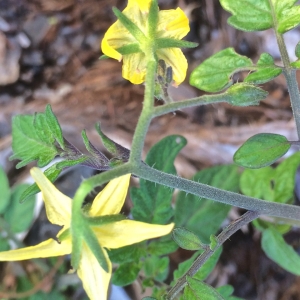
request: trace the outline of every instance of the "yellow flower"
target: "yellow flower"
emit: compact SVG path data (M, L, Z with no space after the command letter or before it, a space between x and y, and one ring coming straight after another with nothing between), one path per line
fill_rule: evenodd
M65 237L61 239L59 243L53 239L49 239L35 246L2 252L0 252L0 261L12 261L59 256L72 253L72 239L71 234L66 234L70 230L72 198L71 199L57 190L38 168L32 168L31 173L42 192L48 219L51 223L64 226L57 236L59 240L63 233ZM172 230L174 224L164 225L154 225L131 220L123 220L99 225L91 225L91 228L96 236L101 247L109 248L118 248L148 239L166 235ZM78 271L78 275L83 282L83 286L90 299L97 300L107 298L107 292L112 268L106 250L102 249L107 260L109 272L107 272L102 268L89 247L84 243L82 249ZM96 217L119 214L125 200L129 183L130 174L111 180L105 188L95 198L88 212L88 217Z
M171 66L173 71L173 79L178 86L185 78L187 69L187 60L180 49L174 47L161 48L157 46L159 40L168 39L180 40L190 31L188 19L184 13L180 8L169 10L159 11L156 29L154 34L149 34L149 11L152 0L128 0L128 6L123 10L123 14L129 18L142 32L145 36L146 44L145 48L153 47L157 59L163 59L166 63L167 67ZM122 73L123 77L135 84L141 84L145 79L147 61L143 45L126 29L122 23L118 20L106 32L102 41L101 48L103 52L106 56L111 57L120 61L123 57L123 64ZM137 45L138 50L134 53L121 55L120 48L130 45Z

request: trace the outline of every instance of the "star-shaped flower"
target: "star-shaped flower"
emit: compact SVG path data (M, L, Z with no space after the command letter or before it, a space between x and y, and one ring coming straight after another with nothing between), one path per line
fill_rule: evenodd
M106 217L118 215L124 203L129 183L130 174L111 180L106 186L95 198L90 208L84 214L91 220L96 220L87 224L95 235L107 261L108 267L108 273L103 269L94 255L93 251L89 248L87 243L83 243L78 270L78 275L83 282L83 286L90 299L97 300L107 298L108 287L111 276L112 267L107 252L102 247L109 249L118 248L145 240L169 234L175 224L163 225L155 225L126 219L108 222L104 221ZM35 246L2 252L0 252L0 261L16 261L37 258L51 257L64 255L72 253L72 229L70 231L72 206L72 199L63 194L58 190L54 186L44 175L38 168L32 168L31 174L41 190L45 204L47 216L50 222L64 227L57 235L60 243L53 239L49 239ZM97 223L97 220L101 220L103 216L102 221Z
M179 47L195 47L196 44L183 41L179 41L190 31L188 18L180 8L169 10L158 11L157 1L151 0L128 0L128 4L122 13L126 16L122 18L121 12L114 11L119 19L109 28L105 34L101 44L102 51L106 56L111 57L120 61L123 57L123 63L122 74L124 78L129 80L136 85L144 82L145 78L147 63L147 51L153 51L157 60L164 60L167 67L171 66L173 73L173 79L178 86L185 78L187 69L187 61Z

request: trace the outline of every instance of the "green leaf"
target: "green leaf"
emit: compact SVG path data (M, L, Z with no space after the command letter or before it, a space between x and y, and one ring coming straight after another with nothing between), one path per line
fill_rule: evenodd
M266 133L262 133L253 136L250 138L238 149L233 158L235 163L241 166L248 168L260 168L271 165L273 163L285 154L290 148L290 144L288 140L284 136L277 134Z
M258 198L270 201L273 201L274 197L274 191L272 187L272 182L274 182L275 173L273 168L269 167L258 169L245 169L242 174L240 180L240 188L243 194L251 197Z
M298 60L296 61L291 63L290 65L295 68L298 69L300 68L300 60Z
M294 6L297 0L247 0L220 0L221 6L233 15L228 19L228 23L232 26L243 31L259 31L273 28L280 33L284 33L298 26L300 22L300 6Z
M296 153L286 159L276 168L274 188L274 201L282 203L292 203L294 197L295 179L296 171L300 164L300 152L296 152Z
M172 232L172 236L175 242L182 248L188 250L196 250L203 249L205 246L198 237L197 235L196 235L192 232L182 227L176 227Z
M129 263L125 263L121 264L113 274L112 279L112 283L118 286L125 286L131 284L137 277L140 270L140 268L139 263L133 262L127 262Z
M210 234L216 234L227 215L231 207L232 206L227 205L203 198L200 198L194 195L181 192L177 196L175 208L175 224L179 227L184 227L193 232L200 238L203 243L210 244ZM230 191L237 192L239 191L239 176L238 167L234 165L225 165L223 166L218 166L203 170L195 174L193 178L194 181L199 182Z
M138 262L142 256L146 254L144 243L139 243L135 244L119 248L109 250L108 252L110 260L114 263L122 264L123 263L134 262Z
M21 196L25 189L29 186L26 184L22 184L17 186L13 189L9 205L5 211L4 218L9 225L10 229L13 233L17 233L25 231L28 229L32 222L34 217L35 197L31 196L31 200L21 204L20 202Z
M169 258L167 257L150 256L146 258L143 268L144 268L145 275L146 277L150 277L158 281L164 281L166 278L168 274L169 268Z
M272 228L268 228L263 232L262 239L262 248L268 257L275 262L284 269L296 275L300 276L300 257L294 249L289 245L285 242L282 236L279 232Z
M268 93L262 89L253 85L252 85L245 83L237 83L230 87L226 92L226 93L229 97L227 98L227 102L235 106L241 106L258 105L260 101L265 99L267 97Z
M140 188L131 188L130 193L131 198L134 205L132 211L133 218L140 221L157 224L165 224L169 221L173 214L173 210L171 206L172 197L173 193L173 189L148 181L141 179L140 182ZM146 159L146 163L156 169L171 174L176 174L176 170L174 166L174 161L179 152L186 144L186 140L183 136L176 135L167 136L152 147L149 152Z
M205 280L215 267L219 259L222 252L222 247L219 247L215 252L202 266L198 272L194 275L194 278L200 280Z
M0 189L1 193L0 198L0 214L4 213L9 203L11 191L10 190L8 179L4 171L0 166Z
M230 285L226 285L222 286L215 289L226 299L234 292L234 288Z
M195 279L191 277L187 276L187 285L184 290L183 299L188 300L225 300L217 291L217 290L213 288L209 285L201 281Z
M12 118L12 133L13 139L12 146L14 154L10 158L10 160L17 159L21 160L16 167L20 168L37 159L38 166L41 167L45 166L53 160L55 156L59 154L54 144L57 139L59 143L61 138L58 133L59 129L58 130L59 123L55 124L54 120L55 116L50 113L48 108L46 113L38 113L34 116L26 115L18 115ZM49 126L53 126L55 132L52 132L52 128Z
M276 66L275 66L273 57L270 54L266 53L262 53L257 63L256 70L255 72L248 75L244 80L244 82L246 82L256 84L262 84L271 80L278 76L282 73L282 69Z
M196 87L201 90L209 92L218 92L228 87L232 84L231 78L233 74L242 70L247 70L247 67L252 67L252 63L251 59L247 58L246 56L242 56L236 53L233 48L227 48L215 54L206 60L202 63L196 68L195 68L190 77L190 84Z
M178 249L178 245L172 240L168 239L169 240L164 240L165 237L161 237L163 238L152 240L148 245L148 246L147 250L149 254L160 256L162 255L166 255L174 252Z
M0 236L0 252L10 250L10 246L7 239Z
M50 167L44 171L44 175L53 183L58 177L64 168L65 168L79 164L85 161L88 158L85 156L83 156L78 159L62 161L54 164ZM27 198L36 194L41 191L36 183L35 183L31 185L22 193L21 197L20 202L24 202Z
M205 280L212 271L217 263L222 252L222 247L220 247L201 267L199 271L193 277L199 280ZM179 264L178 269L174 271L173 276L174 278L170 286L174 286L178 279L184 275L190 268L195 260L203 251L204 250L200 250L196 252L195 252L191 258Z
M48 104L46 107L45 114L47 122L52 134L55 138L56 140L59 144L62 149L64 149L64 139L63 137L61 128L55 115L54 115L50 105Z
M300 58L300 42L298 42L295 48L295 54L298 59Z

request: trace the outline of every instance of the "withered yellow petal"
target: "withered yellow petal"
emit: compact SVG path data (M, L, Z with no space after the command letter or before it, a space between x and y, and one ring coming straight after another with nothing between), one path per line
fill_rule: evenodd
M103 250L107 260L109 268L109 273L102 269L99 263L89 248L85 245L83 245L83 249L79 266L78 271L78 277L82 280L84 288L88 296L91 300L107 299L107 295L111 274L112 268L111 263L105 250Z
M31 168L30 173L42 192L43 198L45 205L47 216L51 223L63 226L69 227L71 218L71 210L72 200L68 197L59 191L48 179L39 168Z
M110 181L106 186L96 197L93 202L89 212L89 215L93 217L98 216L118 214L121 210L123 206L127 194L130 178L130 174L128 174L117 178Z
M146 66L147 62L145 58L145 54L141 52L142 53L136 53L124 56L123 60L122 75L124 78L128 80L134 84L140 84L145 81L146 70Z
M157 36L160 38L164 37L165 38L170 38L181 39L185 36L186 36L190 29L189 26L189 21L187 17L184 13L180 8L175 9L177 10L165 10L159 11L159 18L157 30Z
M178 85L183 82L186 76L188 65L187 61L181 50L177 48L165 48L157 50L157 55L159 59L163 59L165 62L167 66L171 66L173 71L173 78L176 84L177 85Z
M71 208L72 200L68 197L55 188L55 187L47 178L40 169L36 168L32 168L30 172L40 189L42 193L48 219L51 223L59 225L68 227L70 226L71 212Z
M169 234L174 227L174 223L167 225L162 225L150 224L142 222L130 220L124 220L112 223L102 226L93 229L100 243L103 247L110 248L117 248L129 245L140 242L145 240L162 236Z
M32 246L19 249L0 252L0 261L17 261L38 258L52 257L65 255L71 253L71 239L67 239L59 243L53 239L49 239L35 246Z

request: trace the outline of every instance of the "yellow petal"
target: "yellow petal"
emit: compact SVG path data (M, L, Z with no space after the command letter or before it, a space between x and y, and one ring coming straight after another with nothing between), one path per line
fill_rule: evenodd
M145 79L146 69L146 64L147 64L144 53L134 53L136 54L132 54L124 56L122 71L122 76L134 84L139 84L143 83Z
M115 23L111 25L105 34L101 44L101 48L103 53L108 56L112 58L116 59L120 61L122 59L122 55L115 50L121 47L136 42L135 38L131 35L129 31L124 27L120 21L116 21ZM149 10L151 0L145 0L139 1L133 0L129 0L127 7L122 12L132 21L145 33L147 32L147 13Z
M19 249L0 252L0 261L15 261L31 259L35 258L39 258L52 257L65 255L71 253L71 239L67 239L61 242L60 244L56 241L52 239L49 239L35 246L28 247Z
M101 48L103 53L108 56L112 58L116 59L120 61L122 59L122 55L114 49L117 49L125 45L136 42L134 38L129 32L121 23L121 22L118 21L111 25L105 34L101 44Z
M112 223L99 227L93 229L98 238L99 242L103 247L112 248L117 248L136 243L149 239L158 237L166 235L171 232L174 226L174 222L168 225L162 225L150 224L142 222L130 220L123 220L121 221Z
M157 36L160 38L164 37L168 38L172 38L181 39L190 31L189 25L189 21L187 17L184 13L180 8L175 9L177 10L165 10L159 11L159 18L157 30Z
M30 172L40 189L41 189L48 219L51 223L63 226L69 227L70 223L71 213L71 206L72 200L68 197L55 188L55 187L47 178L40 169L36 168L32 168Z
M153 0L129 0L128 3L128 4L125 10L133 7L138 6L141 11L145 13L148 13L149 11L150 5L152 1Z
M109 273L106 273L101 267L99 263L89 248L84 244L78 271L78 277L82 280L84 288L88 296L92 300L103 300L107 299L107 295L109 283L111 276L111 272L112 268L111 263L105 250L103 250L107 259L109 268Z
M177 48L165 48L157 50L157 55L159 59L163 59L165 62L167 66L171 66L173 71L173 78L176 84L177 85L178 85L183 82L186 76L188 65L187 61L181 50Z
M90 210L88 215L93 216L109 215L118 214L122 208L127 194L129 183L130 178L130 174L128 174L117 178L110 181L106 186L96 197L93 202Z

